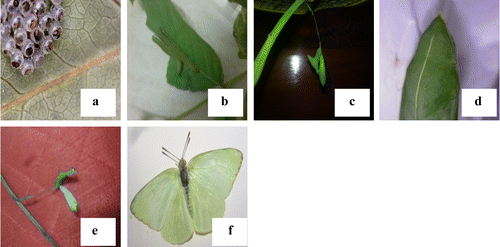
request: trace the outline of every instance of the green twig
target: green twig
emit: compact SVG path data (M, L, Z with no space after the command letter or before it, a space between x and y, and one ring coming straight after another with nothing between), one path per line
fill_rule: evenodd
M202 106L208 102L208 98L206 99L187 111L178 116L173 119L175 120L180 120L195 111ZM224 85L224 88L231 88L234 84L242 79L246 76L247 72L245 71L228 82L228 83Z
M173 119L175 120L181 120L185 117L193 112L202 106L206 103L208 102L208 98L206 99L195 106L187 111L178 116Z
M304 0L296 0L292 6L288 9L280 19L269 35L260 51L255 60L254 77L254 86L256 85L259 79L270 51L279 34L295 11L304 3Z
M36 220L30 213L26 208L20 201L11 189L8 184L5 180L2 174L1 176L1 181L13 199L16 203L26 215L41 232L44 236L44 237L50 241L53 246L58 246L57 244L51 237Z
M313 10L310 8L309 3L308 5L306 1L306 5L310 11L313 17L314 23L315 23L316 31L319 41L319 47L321 47L321 40L318 27L315 17Z
M76 169L72 167L72 169L67 172L60 172L59 170L59 175L56 180L53 188L49 190L46 190L35 195L28 195L27 197L23 197L19 198L19 201L24 201L29 200L35 197L39 196L52 190L58 189L67 177L72 175L77 174L77 173Z
M246 76L247 72L248 71L245 71L243 72L229 81L224 87L227 88L231 88L234 84L242 79Z
M315 70L319 77L321 85L325 87L326 81L326 67L324 58L321 47L321 38L319 34L319 30L318 27L313 10L310 7L307 3L305 3L308 8L310 11L313 17L319 42L319 47L314 57L312 57L309 55L307 56L310 62L310 63Z

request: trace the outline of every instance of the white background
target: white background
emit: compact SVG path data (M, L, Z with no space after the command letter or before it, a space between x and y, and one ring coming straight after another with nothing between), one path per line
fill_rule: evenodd
M247 218L212 218L212 245L225 246L247 246L248 241L247 236L248 231L247 226Z
M498 89L462 89L461 92L462 103L461 114L463 116L477 116L481 117L486 116L497 117ZM480 104L482 105L475 105Z
M243 89L208 89L208 117L243 117L244 105L244 94Z
M334 89L334 97L335 117L370 117L370 89Z
M81 107L81 117L116 117L116 89L80 89ZM98 100L97 105L94 105L94 99Z
M375 49L375 121L253 121L253 22L252 1L249 1L248 60L248 121L127 121L127 63L123 61L121 73L123 91L121 121L1 121L2 126L122 126L122 189L121 240L122 246L127 246L129 233L127 224L134 220L129 210L127 149L128 145L127 126L219 127L238 126L248 127L248 148L246 158L248 170L248 246L353 246L357 247L376 246L391 247L424 246L428 247L461 246L500 247L500 174L499 149L500 125L498 121L427 122L399 121L379 121L379 51ZM127 62L127 4L122 0L122 60ZM375 47L379 47L379 1L375 0ZM197 136L193 136L188 153L195 154L194 146ZM184 135L174 140L182 144L185 139ZM150 230L150 234L161 238L160 233ZM151 172L151 177L158 173ZM185 246L192 246L189 241Z
M116 246L116 218L81 218L80 225L80 237L81 239L80 244L83 246Z
M249 246L381 246L386 247L421 246L499 246L500 214L498 140L500 136L498 122L398 122L394 121L372 122L343 122L299 123L255 123L253 127L249 127L249 227Z

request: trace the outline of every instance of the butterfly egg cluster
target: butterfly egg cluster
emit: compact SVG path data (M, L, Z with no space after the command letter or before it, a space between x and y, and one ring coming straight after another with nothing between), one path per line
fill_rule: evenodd
M1 24L0 28L2 53L10 57L12 67L19 69L23 75L31 74L33 70L39 67L43 64L44 56L52 51L53 47L53 41L60 39L62 32L61 20L62 21L66 12L61 5L63 0L50 0L50 2L45 0L3 0L1 8Z

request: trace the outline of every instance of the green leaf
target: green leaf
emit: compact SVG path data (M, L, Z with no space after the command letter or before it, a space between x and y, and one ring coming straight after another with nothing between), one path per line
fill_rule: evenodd
M305 0L296 0L287 10L280 19L269 35L257 56L254 63L254 86L256 85L259 79L264 67L266 61L271 49L279 34L295 11L303 4Z
M307 56L311 64L320 78L320 82L322 86L325 86L326 80L325 62L324 59L321 48L321 46L320 46L317 51L315 57Z
M453 39L447 28L443 15L440 11L438 15L423 34L420 40L414 56L408 67L404 84L400 112L400 119L404 120L408 119L417 120L423 119L450 120L456 120L458 116L459 84L455 46Z
M278 13L284 13L292 4L294 0L254 0L254 7L256 10L273 12ZM367 0L321 0L323 1L315 0L307 0L307 2L316 6L314 11L316 11L328 8L334 8L355 6L356 5L364 2ZM305 14L309 10L304 6L302 6L296 10L294 14Z
M229 2L234 2L239 4L245 8L247 7L247 0L229 0Z
M247 10L245 6L240 12L235 21L234 26L234 35L236 39L239 48L238 57L242 59L246 59L247 57Z
M152 39L171 57L167 70L167 79L168 83L180 89L192 91L205 90L215 87L223 83L224 77L221 63L219 58L215 52L183 19L170 0L149 0L147 1L142 1L147 17L146 26L157 35Z
M1 88L2 120L80 120L80 88L97 88L116 89L116 117L108 118L83 118L87 119L120 119L121 107L120 100L120 69L121 65L120 56L121 51L120 44L120 2L113 0L74 0L72 1L63 1L62 5L66 12L65 16L61 24L63 28L61 39L54 42L54 48L52 52L46 55L42 66L34 71L31 75L23 76L18 69L13 69L10 63L10 58L1 53Z

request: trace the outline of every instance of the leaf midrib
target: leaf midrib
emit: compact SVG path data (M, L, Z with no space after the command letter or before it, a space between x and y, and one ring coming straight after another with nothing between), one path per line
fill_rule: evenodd
M159 43L155 42L156 43L162 48L164 52L168 54L170 57L180 61L188 66L190 70L196 73L200 70L197 66L195 62L185 53L175 41L171 39L167 33L161 28L160 29L157 36L158 40L162 42L163 43ZM165 45L164 46L163 48L161 44ZM154 38L153 41L155 41Z
M35 96L71 79L86 72L100 64L107 62L116 57L120 55L121 51L121 47L120 47L99 57L93 59L87 63L81 66L77 67L72 70L67 72L58 78L55 79L32 90L21 95L5 105L1 106L1 112L4 113L14 107L25 102Z
M428 50L427 51L424 63L422 67L422 69L420 73L419 78L417 85L416 93L415 98L415 119L417 119L418 100L419 94L420 85L422 78L423 72L425 69L426 65L430 52L433 42L433 40L435 36L432 36L431 39Z

